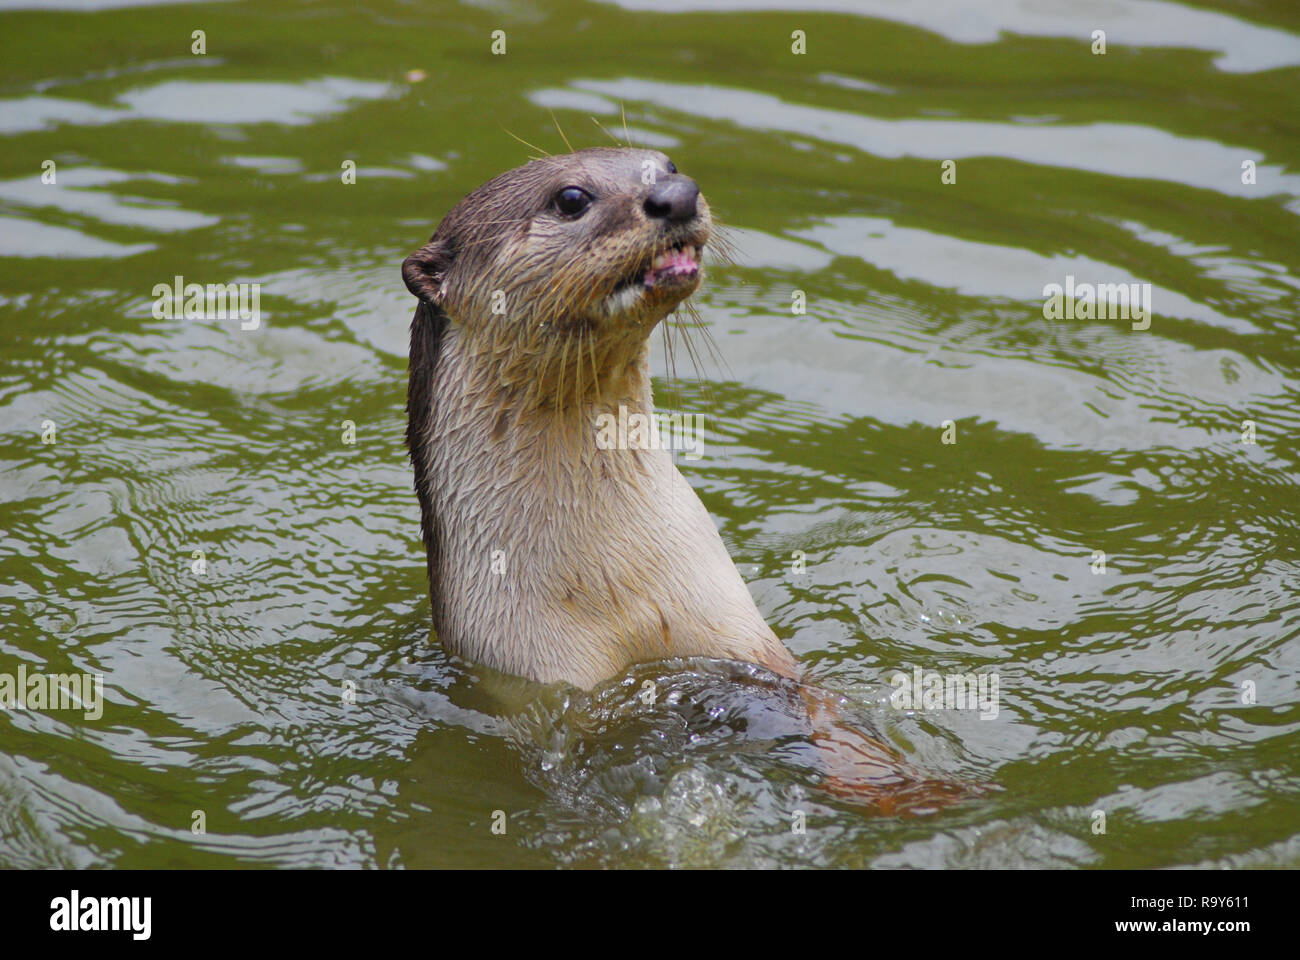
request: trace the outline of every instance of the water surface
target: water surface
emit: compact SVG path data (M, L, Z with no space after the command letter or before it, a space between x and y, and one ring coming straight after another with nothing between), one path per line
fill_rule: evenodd
M103 674L103 716L63 709L0 712L0 866L732 866L1033 867L1300 866L1300 505L1295 437L1300 429L1300 94L1300 13L1289 3L841 3L497 3L109 2L0 2L0 671ZM734 232L738 264L712 266L699 307L726 364L655 355L662 409L707 415L705 457L682 462L773 627L860 721L936 774L1002 788L929 818L871 817L826 793L763 685L713 664L643 666L594 694L518 688L447 656L431 639L415 500L402 441L409 297L397 267L466 191L540 149L564 150L557 123L576 147L628 139L667 150ZM261 323L154 317L152 289L178 275L196 283L261 283ZM999 713L894 709L892 676L915 670L999 677ZM1075 283L1150 284L1151 322L1044 316L1045 287ZM661 693L653 707L633 696L649 678Z

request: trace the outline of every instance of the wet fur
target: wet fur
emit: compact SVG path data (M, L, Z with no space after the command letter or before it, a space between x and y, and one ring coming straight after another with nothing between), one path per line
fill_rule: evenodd
M678 229L654 229L639 212L643 194L631 173L648 158L666 167L667 159L654 151L597 149L535 162L504 174L472 192L402 266L407 287L420 299L411 327L407 437L421 509L433 622L441 642L462 656L517 676L590 688L642 661L697 656L753 662L797 681L799 666L762 618L702 503L663 450L601 450L596 445L597 416L620 410L653 416L648 337L653 328L698 286L641 297L613 295L620 281L677 241L707 238L711 220L701 196L699 223ZM809 739L826 771L826 786L837 796L887 814L931 812L969 794L968 788L928 778L891 748L843 721L836 695L796 681L794 688L810 723ZM600 214L574 230L548 219L544 206L556 190L578 178L610 197ZM504 552L505 572L493 570L493 551ZM495 290L504 293L505 313L493 311Z
M696 655L754 661L792 677L798 671L792 658L761 617L702 504L663 450L603 450L596 448L597 416L626 410L653 417L648 338L653 328L691 291L653 295L611 316L608 302L616 287L677 241L708 236L708 209L701 197L699 224L660 226L640 214L645 192L635 174L648 159L663 168L667 159L653 151L599 149L528 164L489 182L464 199L402 268L407 285L421 300L412 323L407 436L420 502L435 631L446 646L470 659L541 682L565 681L587 688L643 660ZM593 184L605 205L578 230L547 216L549 197L570 181ZM493 571L494 550L504 554L505 573Z

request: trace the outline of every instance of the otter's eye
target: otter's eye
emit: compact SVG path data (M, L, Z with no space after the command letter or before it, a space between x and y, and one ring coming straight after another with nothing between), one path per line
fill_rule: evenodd
M675 164L670 160L668 160L667 165L667 169L669 174L677 174L678 170Z
M593 197L586 191L578 187L571 186L563 188L556 196L554 202L556 208L563 216L576 217L582 214L593 201Z

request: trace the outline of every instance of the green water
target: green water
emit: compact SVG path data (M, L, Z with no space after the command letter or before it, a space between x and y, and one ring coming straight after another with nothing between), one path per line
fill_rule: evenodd
M1300 429L1300 12L1292 3L826 4L822 13L654 3L257 3L170 5L0 3L0 672L102 674L102 717L64 708L0 711L0 866L1272 866L1300 867L1300 465L1294 441ZM926 770L1001 788L930 818L874 818L827 795L793 743L764 741L762 695L709 671L646 667L590 698L544 689L518 717L502 714L484 674L431 644L416 504L402 442L409 297L397 268L464 192L530 155L510 134L549 150L610 142L593 117L620 138L664 148L735 231L738 265L712 267L698 304L725 361L694 370L679 351L675 389L661 380L662 406L708 417L706 456L681 467L714 516L762 611L822 685L843 692L861 718ZM178 275L194 283L260 282L260 328L229 319L155 319L152 289ZM999 677L999 714L893 708L891 676L912 669ZM1044 317L1044 287L1074 282L1151 284L1151 321ZM627 692L649 676L670 693L654 709L632 709ZM1107 30L1106 54L1091 53L1094 29Z

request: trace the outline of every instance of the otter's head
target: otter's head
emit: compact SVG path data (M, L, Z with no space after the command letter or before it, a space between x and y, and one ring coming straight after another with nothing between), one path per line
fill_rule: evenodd
M596 148L534 161L496 177L468 195L443 219L430 241L405 260L402 274L411 293L438 309L473 338L490 345L494 353L511 352L516 359L548 364L565 339L581 338L585 346L603 354L616 343L644 342L652 328L700 286L700 256L712 229L709 207L692 178L682 175L664 153L646 149Z

